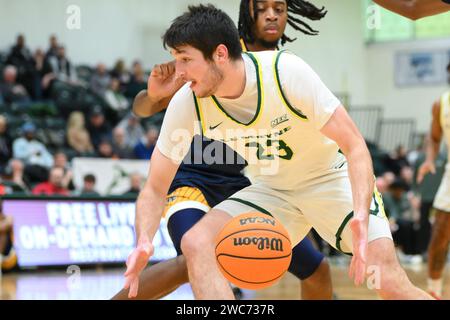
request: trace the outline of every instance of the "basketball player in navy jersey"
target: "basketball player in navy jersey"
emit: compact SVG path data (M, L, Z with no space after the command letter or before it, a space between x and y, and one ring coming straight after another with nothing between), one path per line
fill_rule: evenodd
M165 211L165 217L168 222L168 229L178 254L177 258L159 263L144 270L139 279L140 288L138 292L121 291L113 299L135 298L140 299L157 299L169 293L182 284L189 281L185 260L180 248L181 238L208 210L251 183L241 173L245 166L243 159L222 143L196 136L191 145L191 152L180 167L170 188ZM240 6L239 29L243 49L253 51L276 50L279 44L294 41L283 33L288 22L296 30L308 35L318 35L316 31L295 16L300 16L313 20L318 20L324 17L326 12L323 8L319 9L307 1L297 0L242 0ZM332 289L330 269L324 256L314 248L310 240L306 238L293 248L292 260L289 271L301 280L301 299L332 299ZM180 87L183 83L174 78L175 69L172 63L155 66L149 79L148 91L143 91L136 97L133 109L139 116L148 117L166 108L170 97L165 92L174 92L173 87ZM234 165L195 163L195 158L203 159L203 152L207 147L223 149L223 155L233 153ZM217 163L225 163L222 156Z

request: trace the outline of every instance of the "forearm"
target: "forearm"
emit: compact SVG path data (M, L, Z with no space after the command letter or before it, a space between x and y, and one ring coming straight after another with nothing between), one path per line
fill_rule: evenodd
M144 189L139 195L136 206L136 219L135 224L136 238L138 243L143 240L152 242L155 235L159 227L161 218L165 204L165 194L149 188L150 189Z
M440 141L437 140L432 137L432 135L428 135L427 137L427 141L426 156L426 161L433 162L436 158L439 152L440 146Z
M163 110L167 107L168 103L167 104L167 99L163 99L159 100L152 97L148 95L148 90L141 90L135 98L133 104L133 111L137 116L142 117L149 117Z
M348 162L348 168L352 191L353 201L354 217L359 219L368 221L368 217L370 206L372 200L374 188L374 180L372 160L365 144L361 144L361 146L354 148L346 155Z

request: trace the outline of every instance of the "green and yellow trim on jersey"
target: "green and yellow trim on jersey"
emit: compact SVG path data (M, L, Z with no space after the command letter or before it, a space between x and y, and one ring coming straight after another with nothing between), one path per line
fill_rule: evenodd
M304 114L300 112L292 106L289 102L282 89L281 84L280 78L278 70L279 70L278 67L281 54L286 51L282 50L284 51L277 52L279 53L274 57L273 67L275 78L275 82L277 85L278 93L280 97L280 99L286 107L290 110L292 114L299 118L303 121L308 121L308 119Z
M215 106L221 111L221 113L234 122L244 126L248 127L256 123L259 117L262 112L264 101L264 87L262 81L262 74L260 64L257 58L252 54L247 52L246 55L251 59L255 66L256 70L257 84L258 96L257 107L255 115L252 120L248 123L244 123L234 118L222 107L220 103L215 96L211 96Z
M440 124L443 129L445 126L445 115L447 111L447 114L450 110L445 110L450 108L450 91L448 91L441 96L440 103L440 108L439 112Z

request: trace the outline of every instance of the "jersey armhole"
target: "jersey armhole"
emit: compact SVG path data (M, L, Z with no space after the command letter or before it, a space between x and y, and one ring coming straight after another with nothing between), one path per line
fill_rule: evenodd
M308 121L308 120L307 116L303 114L303 113L292 106L288 100L287 97L284 92L282 87L279 72L279 64L280 58L282 53L286 52L286 50L283 50L278 52L275 56L274 62L273 65L274 69L275 81L278 91L280 98L288 109L295 115L304 121Z

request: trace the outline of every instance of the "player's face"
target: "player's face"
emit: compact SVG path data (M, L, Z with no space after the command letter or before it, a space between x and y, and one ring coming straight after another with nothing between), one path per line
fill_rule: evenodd
M191 82L190 86L198 98L207 97L213 95L223 80L223 72L218 67L214 61L210 61L205 59L202 52L190 46L180 46L179 48L171 50L176 62L176 71L179 77L180 77L187 82Z
M287 5L285 0L256 0L256 6L257 18L255 22L254 29L255 37L261 42L273 47L277 45L285 30L287 21ZM252 18L255 11L253 8L253 0L250 0L250 10Z

